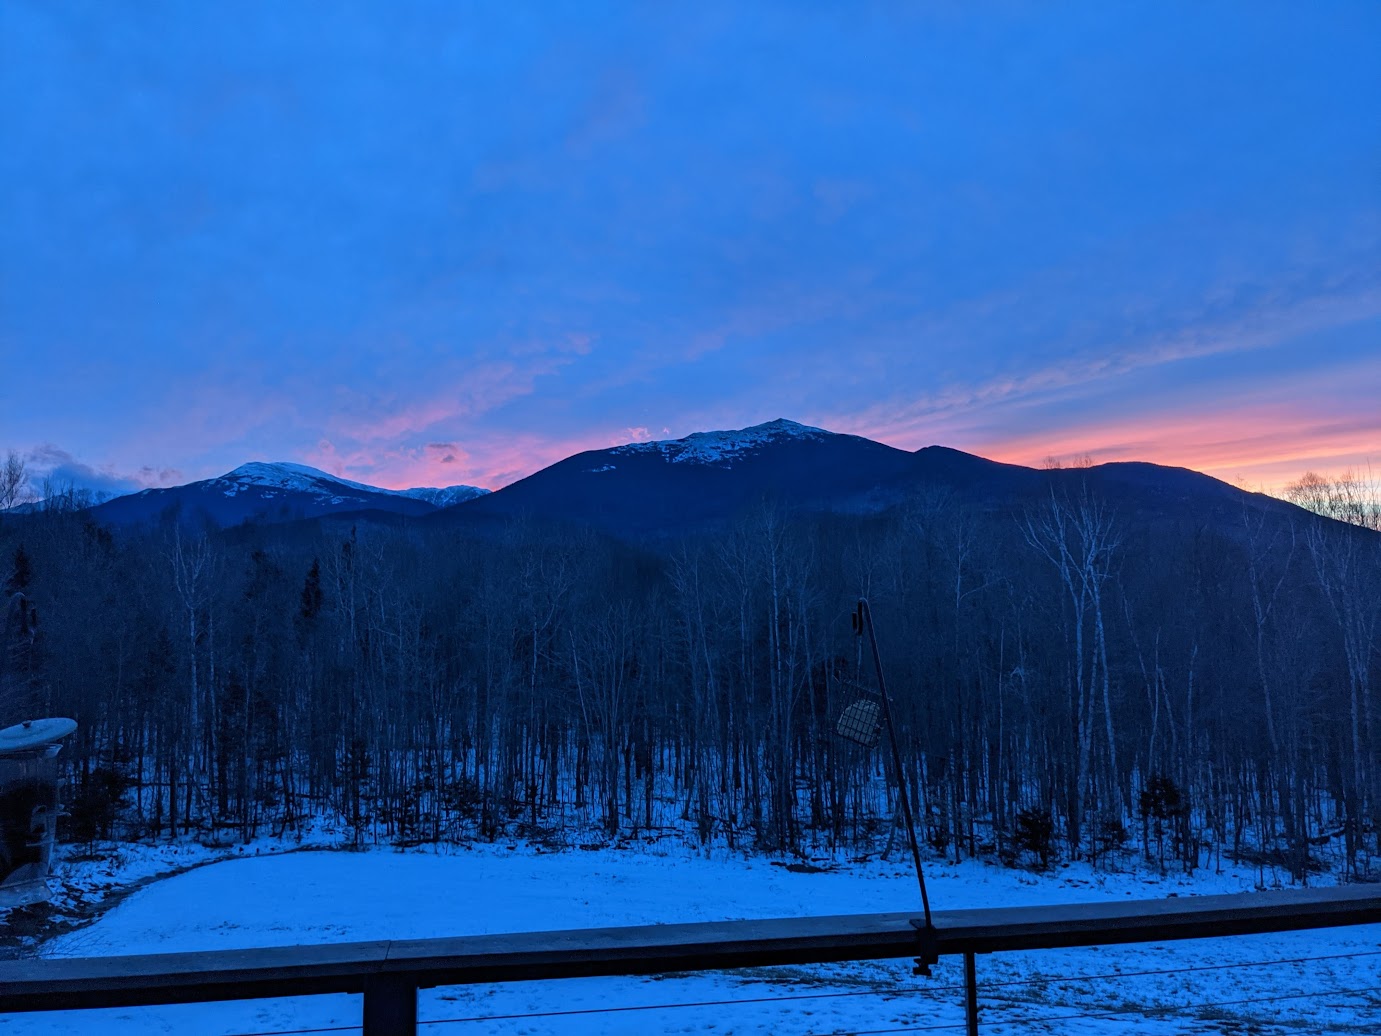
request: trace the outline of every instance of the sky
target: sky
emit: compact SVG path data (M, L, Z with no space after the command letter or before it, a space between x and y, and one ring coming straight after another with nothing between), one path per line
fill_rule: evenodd
M1278 488L1308 470L1381 469L1381 21L1378 3L826 3L290 2L214 3L0 0L0 450L19 450L34 475L117 491L210 478L249 460L294 460L379 486L503 485L579 450L787 418L912 449L935 443L1036 466L1052 456L1183 464L1252 487Z

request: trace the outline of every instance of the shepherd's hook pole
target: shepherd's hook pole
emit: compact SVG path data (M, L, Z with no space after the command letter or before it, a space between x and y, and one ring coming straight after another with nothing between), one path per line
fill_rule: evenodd
M870 607L867 599L861 597L858 602L859 632L866 628L874 661L884 717L888 732L892 757L898 780L898 789L923 906L925 927L928 932L934 929L915 828L914 819L894 726Z

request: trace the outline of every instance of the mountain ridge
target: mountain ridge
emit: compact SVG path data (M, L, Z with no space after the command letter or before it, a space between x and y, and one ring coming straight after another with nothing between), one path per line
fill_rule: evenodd
M149 489L108 500L89 509L94 518L116 525L136 524L175 515L184 522L204 519L222 527L248 521L278 522L360 511L377 511L417 517L489 492L472 486L428 487L392 490L356 482L300 463L251 461L222 475L179 486Z
M396 490L358 482L312 467L295 462L278 461L274 462L249 462L218 478L224 480L239 476L244 480L259 480L288 488L297 480L297 485L324 482L336 483L358 491L406 497L426 501L438 507L450 506L491 492L484 488L460 484L444 487L418 487Z
M1039 469L996 461L937 444L909 451L859 436L778 419L743 428L692 433L682 438L629 443L576 453L493 492L467 486L389 490L349 480L296 462L250 462L214 479L119 497L89 509L95 518L116 525L179 516L180 520L209 519L219 526L358 515L361 521L409 519L490 527L521 516L549 523L586 526L623 539L665 538L691 530L722 528L765 499L795 511L876 514L923 492L940 489L957 500L982 507L1028 506L1048 490L1097 490L1125 512L1148 518L1223 522L1240 518L1242 506L1293 509L1294 505L1253 494L1190 469L1135 462L1117 462L1071 469Z

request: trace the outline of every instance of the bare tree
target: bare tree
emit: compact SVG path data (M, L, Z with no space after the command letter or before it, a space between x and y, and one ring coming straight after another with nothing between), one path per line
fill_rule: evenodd
M1049 499L1042 507L1028 511L1019 525L1026 542L1055 569L1070 608L1069 621L1073 639L1072 694L1078 745L1078 765L1070 819L1070 841L1077 849L1086 795L1093 776L1092 765L1095 705L1101 699L1104 723L1107 783L1115 813L1120 817L1125 812L1117 759L1104 601L1104 592L1121 538L1107 507L1084 490L1076 500L1057 495L1052 487Z
M1378 627L1381 623L1381 550L1372 537L1365 538L1353 530L1314 523L1308 527L1307 541L1318 586L1330 609L1340 636L1347 676L1350 729L1351 779L1349 783L1353 828L1361 830L1363 816L1369 816L1381 850L1381 829L1375 825L1381 818L1381 790L1377 787L1376 760L1371 687L1371 666L1378 643ZM1357 848L1350 837L1350 849Z
M1284 497L1297 505L1335 520L1381 532L1381 481L1369 471L1365 476L1349 471L1340 476L1327 476L1311 471L1286 487Z
M8 450L4 463L0 467L0 513L3 513L28 500L29 475L24 461L15 450Z

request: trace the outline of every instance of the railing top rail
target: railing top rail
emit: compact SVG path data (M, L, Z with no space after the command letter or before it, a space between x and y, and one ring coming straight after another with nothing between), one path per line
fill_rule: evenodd
M112 957L42 959L0 963L0 1012L86 1007L114 1007L362 991L367 980L384 975L404 979L418 987L472 983L735 968L913 956L917 952L916 911L886 913L660 925ZM983 953L1262 933L1381 922L1381 886L1362 885L1246 894L944 911L934 914L940 954Z

